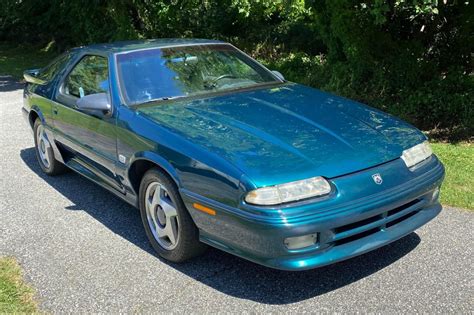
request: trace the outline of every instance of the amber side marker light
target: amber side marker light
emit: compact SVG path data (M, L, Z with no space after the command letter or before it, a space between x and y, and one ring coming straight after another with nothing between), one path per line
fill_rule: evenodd
M209 208L197 203L193 203L193 207L198 210L199 210L208 214L211 215L215 216L216 215L216 211L210 208Z

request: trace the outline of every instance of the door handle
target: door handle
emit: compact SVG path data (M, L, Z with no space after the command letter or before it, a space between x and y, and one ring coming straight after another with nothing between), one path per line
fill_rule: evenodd
M53 114L56 115L58 114L58 108L57 107L53 107Z

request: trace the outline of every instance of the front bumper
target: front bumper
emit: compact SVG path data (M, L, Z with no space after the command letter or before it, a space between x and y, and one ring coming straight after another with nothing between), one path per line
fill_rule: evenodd
M438 198L438 191L444 177L444 167L434 155L415 170L408 170L402 161L398 159L370 169L330 180L336 189L334 195L324 200L310 200L275 209L253 207L244 204L238 209L228 207L220 203L203 198L185 190L181 191L183 199L200 231L201 241L254 262L274 268L288 270L301 270L315 268L353 257L378 248L409 234L435 217L442 210ZM304 235L317 233L317 242L311 247L289 251L284 244L284 238ZM193 202L198 202L216 210L216 216L210 216L193 208ZM374 184L371 176L375 173L381 174L385 182L381 185Z

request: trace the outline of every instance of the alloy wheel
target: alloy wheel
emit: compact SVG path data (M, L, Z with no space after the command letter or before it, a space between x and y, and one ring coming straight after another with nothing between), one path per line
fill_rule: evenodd
M43 165L45 168L49 168L51 164L50 156L49 155L48 150L51 146L51 145L45 132L44 126L43 125L39 125L36 132L37 142L37 148L39 155L40 160Z
M165 250L172 250L177 246L179 239L179 225L178 214L176 207L167 190L160 182L153 182L148 185L145 194L145 205L148 224L155 239Z

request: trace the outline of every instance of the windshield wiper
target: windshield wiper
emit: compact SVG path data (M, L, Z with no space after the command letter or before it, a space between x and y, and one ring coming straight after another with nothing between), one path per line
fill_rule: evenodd
M267 86L280 85L289 84L285 82L272 81L268 82L264 82L252 84L235 88L231 88L218 90L214 90L207 92L188 95L171 96L163 97L158 98L139 102L129 105L131 107L137 107L148 104L152 103L156 103L183 98L187 98L211 96L215 94L231 92L236 92L248 89Z
M173 100L180 98L182 98L186 96L184 95L180 96L170 96L162 97L145 101L136 103L131 106L138 106L153 103L162 101Z

